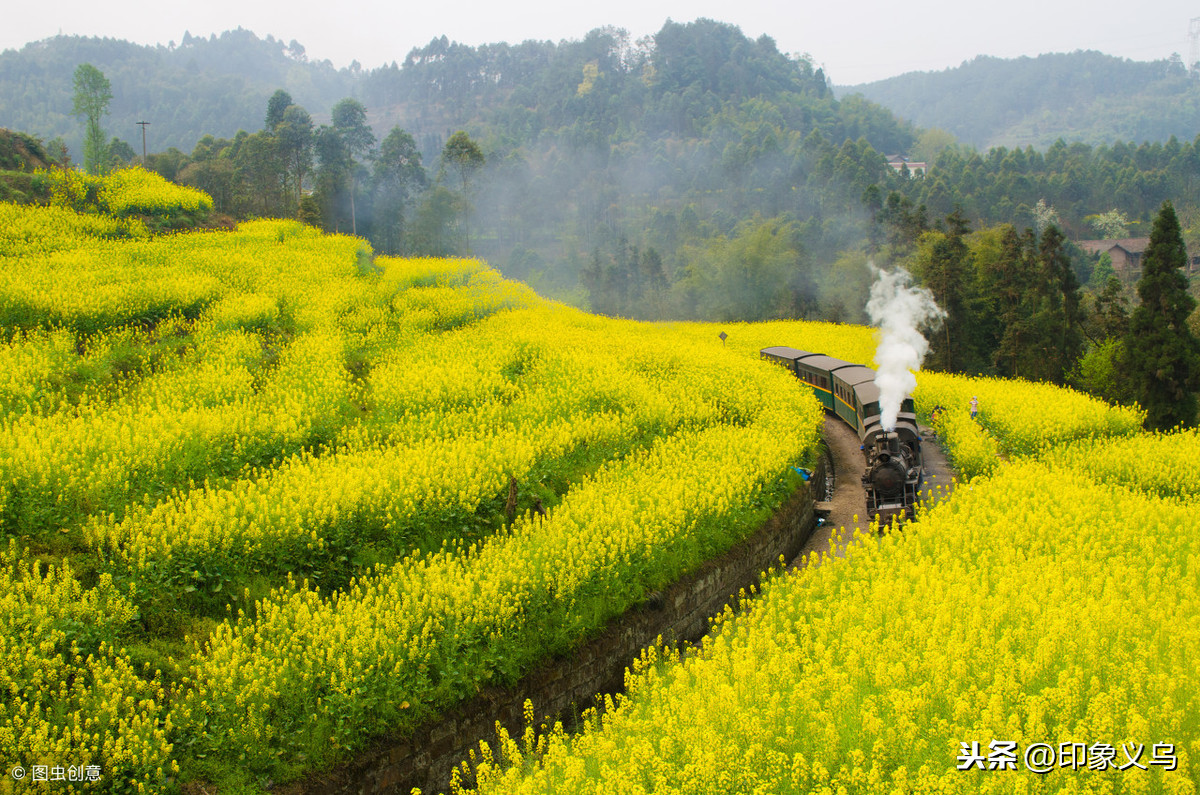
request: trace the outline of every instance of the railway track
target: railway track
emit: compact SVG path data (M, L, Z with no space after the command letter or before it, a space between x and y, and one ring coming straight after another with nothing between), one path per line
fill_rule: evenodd
M850 533L855 526L864 527L868 524L861 480L866 467L857 433L834 415L827 415L823 426L823 437L832 467L833 487L822 504L829 512L823 524L817 527L800 554L792 564L793 568L802 567L805 556L815 553L837 553L833 550L832 537L835 530L844 526ZM922 494L932 489L932 503L948 498L952 492L955 475L941 447L927 427L920 426L923 441L922 450L926 482Z

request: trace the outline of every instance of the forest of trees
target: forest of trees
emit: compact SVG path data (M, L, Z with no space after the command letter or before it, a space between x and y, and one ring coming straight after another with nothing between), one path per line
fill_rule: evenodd
M62 37L0 57L20 67L19 55L57 64L90 52L137 51L112 74L112 129L137 68L155 60L162 74L180 76L188 125L221 116L188 147L154 147L145 164L170 179L202 188L213 196L217 212L231 219L280 215L367 237L382 253L481 256L510 276L599 312L630 317L740 320L798 316L861 323L872 264L905 266L934 291L949 317L934 339L933 362L945 369L1066 381L1117 399L1129 399L1112 373L1135 294L1106 264L1086 255L1068 240L1145 234L1164 200L1173 200L1188 240L1200 230L1200 140L1168 138L1151 143L1066 143L980 152L938 129L918 129L858 94L836 99L825 75L805 59L782 55L768 36L750 40L733 26L701 19L688 25L669 22L654 36L634 42L620 29L595 29L582 40L468 47L440 38L383 68L342 70L307 62L302 45L259 40L244 30L161 49ZM931 163L927 177L895 172L884 156L908 152ZM141 160L129 144L115 135L108 145L107 166ZM235 64L277 81L269 92L246 81L233 85ZM42 147L50 160L63 160L65 135ZM221 80L229 87L221 111L211 93ZM154 100L145 114L165 132ZM70 112L69 77L59 107Z
M128 143L137 138L137 152L141 151L138 121L149 121L149 150L159 152L172 146L189 152L205 134L231 138L240 129L256 129L262 118L262 107L276 88L283 86L301 103L328 109L338 98L351 94L354 78L350 70L335 70L329 62L309 62L300 43L258 38L254 33L240 29L205 38L185 34L181 42L153 48L119 40L62 35L0 53L0 117L6 127L36 135L48 142L59 138L72 153L82 153L83 131L72 113L73 73L80 64L90 63L109 79L113 95L107 127L110 135Z
M1166 141L1171 135L1190 140L1200 128L1200 84L1179 57L1153 62L1137 62L1095 52L1078 51L1008 59L980 56L955 68L934 72L914 72L867 84L837 88L839 95L859 93L921 127L946 130L964 144L983 150L997 146L1046 148L1060 137L1093 145L1123 141Z

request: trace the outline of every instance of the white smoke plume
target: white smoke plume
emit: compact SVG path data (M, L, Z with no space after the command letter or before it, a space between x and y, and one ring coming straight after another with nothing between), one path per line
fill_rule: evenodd
M922 332L921 327L936 328L946 314L936 303L928 289L912 285L911 275L901 267L889 272L881 270L869 263L877 278L871 288L866 310L873 324L878 327L878 347L875 355L876 369L875 383L881 389L881 422L885 430L894 430L903 399L912 393L916 385L915 371L919 371L928 343Z

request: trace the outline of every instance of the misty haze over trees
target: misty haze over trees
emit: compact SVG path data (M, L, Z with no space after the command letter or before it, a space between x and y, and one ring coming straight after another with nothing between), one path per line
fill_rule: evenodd
M944 130L959 131L968 142L981 127L917 128L859 94L836 98L825 75L805 58L781 54L768 36L751 40L731 25L703 20L687 24L668 23L655 36L635 42L617 28L596 29L579 41L464 46L440 37L403 61L368 71L309 62L302 46L238 31L152 49L106 40L59 37L0 56L0 110L17 125L48 139L47 152L73 151L80 123L70 117L70 74L83 60L97 67L112 84L110 131L140 116L151 122L148 166L171 179L205 189L228 217L284 216L367 237L384 254L475 255L542 291L614 316L730 320L802 317L861 322L873 262L906 265L936 294L950 316L934 342L933 361L941 368L1067 381L1115 399L1128 399L1116 374L1129 307L1136 302L1131 278L1075 248L1067 240L1145 234L1164 199L1175 201L1187 238L1200 231L1200 142L1149 133L1154 143L1129 144L1098 122L1076 142L978 151ZM1121 101L1120 89L1137 93L1133 106L1176 92L1175 114L1187 114L1200 89L1171 64L1144 65L1087 53L1004 62L984 58L925 79L931 85L992 69L1016 91L1009 106L988 107L994 91L947 90L942 113L986 125L998 113L1016 127L1049 102ZM904 76L870 96L920 103L917 76ZM885 156L896 153L930 164L926 177L892 169ZM110 163L134 159L134 150L117 135L109 146ZM1049 81L1026 76L1033 67L1048 69Z

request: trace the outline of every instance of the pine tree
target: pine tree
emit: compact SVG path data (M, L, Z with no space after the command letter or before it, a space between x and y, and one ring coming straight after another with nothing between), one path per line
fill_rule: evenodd
M1037 257L1038 262L1036 309L1033 320L1036 334L1039 339L1040 354L1035 374L1038 379L1062 384L1066 374L1081 353L1082 339L1079 329L1080 321L1080 291L1065 246L1065 238L1054 224L1045 227L1038 244Z
M1146 427L1164 431L1179 424L1194 425L1197 417L1196 389L1200 388L1200 343L1187 326L1187 317L1197 303L1187 292L1187 281L1183 272L1187 256L1178 219L1171 203L1165 200L1155 220L1149 244L1143 259L1142 274L1137 287L1140 303L1133 313L1126 339L1126 360L1136 397L1147 413Z
M946 313L942 331L931 339L930 363L944 372L963 372L972 358L970 326L972 255L964 237L970 233L970 224L959 208L946 217L946 232L933 239L928 262L923 265L922 282L933 294L936 302Z
M1023 237L1010 226L1005 229L1001 241L1001 252L992 272L988 274L989 286L1001 329L997 346L993 354L993 362L1001 374L1013 377L1031 377L1037 358L1033 348L1034 285L1036 281L1036 266L1033 260L1036 244L1032 228L1027 230Z

